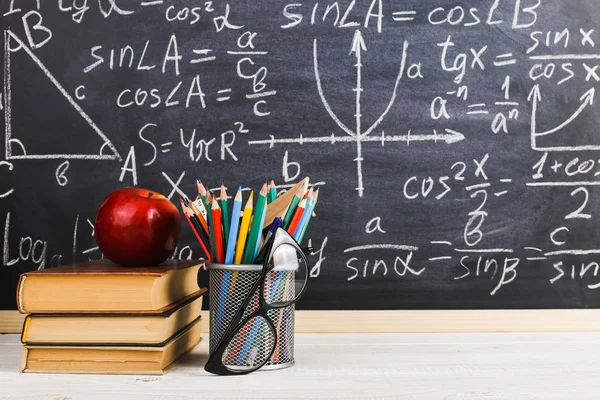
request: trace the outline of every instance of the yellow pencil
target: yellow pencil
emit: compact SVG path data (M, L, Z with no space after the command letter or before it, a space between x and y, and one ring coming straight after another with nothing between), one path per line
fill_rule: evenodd
M243 255L250 224L251 219L253 210L253 193L252 191L243 211L243 215L239 230L236 247L235 251L234 264L240 264L242 260Z

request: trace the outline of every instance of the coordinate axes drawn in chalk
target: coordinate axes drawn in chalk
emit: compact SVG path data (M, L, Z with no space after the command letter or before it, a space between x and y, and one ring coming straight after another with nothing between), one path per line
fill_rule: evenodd
M9 30L4 30L4 103L5 125L5 160L12 160L57 159L65 160L69 159L92 160L114 160L123 161L115 146L81 107L58 81L42 62L34 53L19 37ZM12 91L11 76L11 53L15 53L19 51L23 51L28 55L62 95L103 141L103 143L97 154L28 154L24 144L18 138L12 137L11 110L11 95ZM13 155L13 144L19 147L21 154ZM12 39L18 46L13 48L10 43ZM110 154L104 154L105 151Z
M356 29L352 42L350 53L355 59L356 76L355 97L355 130L351 129L339 119L330 106L325 96L319 73L318 58L318 41L314 38L313 47L313 62L315 79L319 95L324 108L335 123L348 136L336 136L333 132L330 136L312 137L283 138L277 139L271 134L270 139L249 141L249 145L269 145L271 149L276 144L292 143L296 144L317 143L356 142L356 156L354 160L357 165L357 191L360 198L364 193L362 169L362 142L380 142L383 147L386 142L398 142L425 141L442 142L450 144L463 140L465 136L461 133L450 129L444 129L444 134L439 134L434 129L432 134L412 134L410 129L406 135L386 135L384 131L378 136L369 136L381 123L395 103L400 82L404 74L408 51L408 41L403 41L402 53L399 71L387 106L373 124L363 131L361 107L361 96L363 91L362 82L362 53L368 50L361 31Z
M560 151L600 150L600 145L552 146L539 146L537 138L559 133L578 117L584 110L593 105L595 94L595 88L592 88L585 92L580 98L581 103L577 110L566 120L554 128L540 132L537 129L537 109L539 104L542 100L541 92L538 84L533 86L528 96L528 101L531 102L531 146L533 150L545 152Z

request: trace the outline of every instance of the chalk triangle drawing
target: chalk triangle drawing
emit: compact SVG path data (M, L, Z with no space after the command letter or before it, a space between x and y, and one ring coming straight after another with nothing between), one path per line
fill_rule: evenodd
M103 160L114 160L123 161L115 146L68 92L58 81L42 62L24 42L19 37L9 30L4 30L4 83L3 81L4 96L5 138L5 154L6 160L60 159ZM71 106L102 140L102 144L97 154L73 154L69 153L65 154L32 154L27 152L24 143L17 138L13 136L11 101L12 97L11 66L11 53L25 52L50 81L61 95L66 99ZM14 41L15 46L11 46L11 41ZM13 146L15 151L17 154L13 154Z

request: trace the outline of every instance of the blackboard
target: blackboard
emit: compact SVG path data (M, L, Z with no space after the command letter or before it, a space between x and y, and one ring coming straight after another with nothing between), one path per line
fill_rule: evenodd
M307 175L320 190L320 200L305 239L312 247L312 282L300 309L428 309L573 308L599 307L600 136L597 129L600 113L594 94L600 78L600 12L594 1L527 0L447 1L281 1L69 0L57 1L13 0L2 2L2 154L0 164L0 198L3 252L0 270L0 308L12 309L18 275L22 272L101 257L94 240L92 225L96 209L106 194L120 187L135 185L159 191L176 201L182 193L193 197L196 177L212 188L227 184L231 194L238 185L257 190L266 179L274 179L282 191ZM186 224L175 257L198 258L201 252Z

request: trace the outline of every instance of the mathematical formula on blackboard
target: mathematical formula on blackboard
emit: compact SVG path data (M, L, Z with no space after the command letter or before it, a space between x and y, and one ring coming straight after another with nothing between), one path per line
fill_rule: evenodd
M600 13L592 1L490 0L469 3L367 0L292 2L281 1L73 0L12 0L2 3L3 85L0 95L4 137L0 173L0 199L3 227L2 269L26 271L103 257L94 241L93 214L105 195L118 187L136 185L160 191L174 201L181 196L194 197L197 177L212 188L254 181L254 191L267 179L274 179L281 192L307 175L322 192L317 218L307 233L314 281L304 306L310 308L527 308L600 306L599 226L600 116L594 93L600 78ZM173 257L193 259L201 256L191 233L186 231Z

